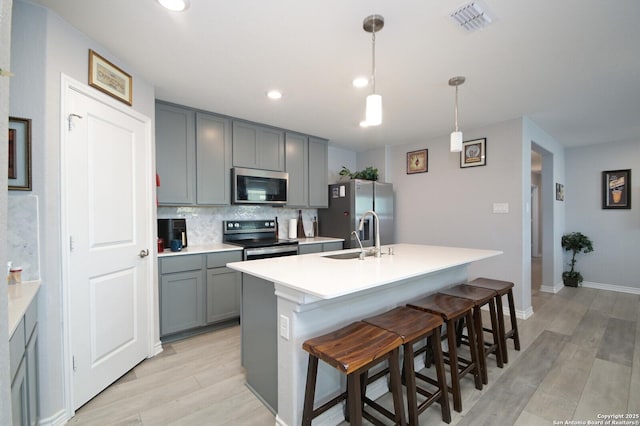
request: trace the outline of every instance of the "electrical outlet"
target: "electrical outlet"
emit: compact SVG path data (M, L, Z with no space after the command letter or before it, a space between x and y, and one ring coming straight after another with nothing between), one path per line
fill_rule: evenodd
M493 206L493 213L509 213L509 204L507 203L494 203Z
M290 326L290 321L288 317L284 315L280 315L280 336L286 340L289 340Z

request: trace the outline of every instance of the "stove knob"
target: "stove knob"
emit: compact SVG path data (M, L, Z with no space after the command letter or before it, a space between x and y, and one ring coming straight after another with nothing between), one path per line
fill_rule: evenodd
M234 227L237 228L241 227L240 226L240 224L238 223L234 223Z
M233 228L233 224L229 222L228 224L227 222L227 228Z
M269 222L269 226L271 227L275 227L275 222L271 221L273 222Z
M265 227L269 227L269 222L265 222L264 225Z

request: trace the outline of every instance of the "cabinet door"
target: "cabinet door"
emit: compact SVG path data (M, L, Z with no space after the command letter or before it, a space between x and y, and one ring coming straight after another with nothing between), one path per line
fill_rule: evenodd
M324 208L328 207L328 149L327 141L309 136L309 160L308 164L309 186L309 207L316 208Z
M37 366L38 352L38 329L36 324L27 345L25 357L26 365L26 373L28 401L28 425L35 426L38 424L39 413L38 406L38 370Z
M215 268L207 270L207 324L240 316L240 286L241 274L228 268L224 267L222 268Z
M204 296L203 273L202 270L186 272L161 275L161 310L160 314L161 324L161 336L204 325Z
M323 243L323 250L324 252L331 251L343 250L343 242L330 242L328 243Z
M15 426L24 426L28 424L28 385L26 373L26 363L23 358L19 365L11 385L12 424Z
M280 171L284 171L285 162L284 145L284 132L280 130L256 125L255 124L234 120L233 123L233 142L232 146L233 156L232 161L234 167L244 167Z
M158 202L165 205L189 205L195 202L195 120L193 111L183 108L157 103L156 108L156 170L160 177L160 186L157 190Z
M299 245L299 255L313 253L318 253L322 252L322 247L324 246L320 243L316 243L318 244L309 244Z
M289 175L288 188L288 197L287 206L292 207L308 207L308 180L309 182L308 169L309 158L308 155L308 137L306 136L287 132L285 136L285 168Z
M210 114L196 113L196 154L197 169L196 190L196 204L213 205L230 205L231 134L231 120Z

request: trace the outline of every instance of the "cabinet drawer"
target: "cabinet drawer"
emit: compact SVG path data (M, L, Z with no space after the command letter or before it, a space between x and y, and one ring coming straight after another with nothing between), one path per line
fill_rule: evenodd
M328 251L332 251L343 250L343 242L332 242L328 243L323 243L323 251L327 252Z
M202 268L203 256L201 255L182 255L160 259L160 273L162 274L197 270Z
M214 253L209 253L207 256L207 268L211 268L224 267L226 263L233 262L242 261L242 250L237 250L239 251L234 251Z
M299 245L299 253L300 255L305 254L315 253L319 253L323 251L322 249L323 247L321 243L316 243L318 244L311 244Z
M12 380L22 360L25 349L26 344L25 335L25 329L24 327L25 321L23 317L18 325L14 333L11 337L9 341L10 353L10 376Z

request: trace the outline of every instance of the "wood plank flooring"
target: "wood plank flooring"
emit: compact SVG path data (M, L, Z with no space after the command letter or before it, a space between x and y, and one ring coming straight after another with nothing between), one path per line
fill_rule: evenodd
M481 392L475 389L471 378L463 379L463 413L452 412L452 425L552 425L554 421L579 420L598 420L598 414L640 414L640 296L586 288L565 288L555 295L533 291L534 316L525 321L519 321L522 350L516 353L510 340L508 344L510 362L502 369L497 368L492 357L489 361L489 384ZM240 364L240 346L239 325L165 345L164 353L143 362L76 412L69 424L91 425L275 425L275 418L244 385L244 372ZM420 415L420 425L446 425L441 421L439 407L433 406Z

